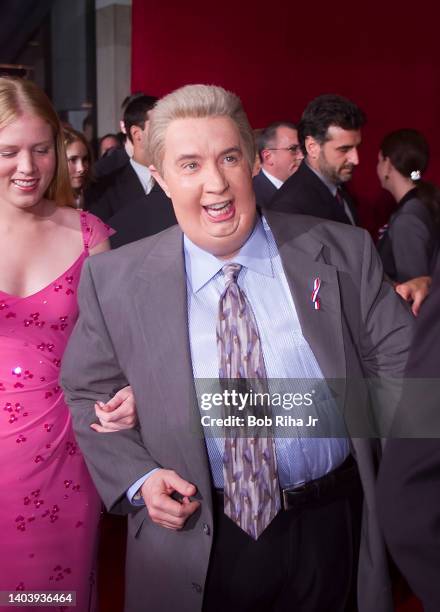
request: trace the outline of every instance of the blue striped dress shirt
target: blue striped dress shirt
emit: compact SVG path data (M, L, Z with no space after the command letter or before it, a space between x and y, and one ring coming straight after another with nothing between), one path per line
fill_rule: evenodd
M279 388L278 379L291 379L295 384L295 391L307 392L320 381L318 395L313 399L318 413L333 421L334 429L340 431L343 427L342 420L312 350L303 336L296 310L273 235L266 221L263 217L256 225L253 232L238 254L231 260L243 266L238 278L238 283L247 296L255 315L260 335L270 392L276 392ZM216 339L216 327L219 299L224 289L224 279L221 269L225 262L202 250L185 236L184 249L187 284L189 333L193 372L197 390L205 388L207 379L218 379L218 363ZM320 477L334 469L343 462L349 453L349 442L345 437L323 438L300 437L300 432L294 432L290 439L283 430L275 440L280 484L283 488L300 484ZM223 488L222 462L224 439L206 435L206 444L215 488ZM310 316L314 315L312 302Z
M243 266L238 278L239 285L245 292L253 310L259 330L270 393L280 391L280 379L288 380L296 386L292 391L305 393L318 386L314 401L320 419L327 423L329 431L344 431L343 422L314 355L303 335L296 310L273 235L265 219L261 218L257 223L252 234L233 260ZM198 396L207 388L208 381L218 380L218 363L216 337L216 326L220 296L224 289L224 279L221 269L225 262L202 250L184 236L184 252L187 283L189 333L193 372ZM280 485L284 488L301 484L320 477L339 466L349 454L349 443L346 437L304 438L299 430L292 432L292 437L287 437L285 430L279 433L275 430L275 441ZM223 476L222 461L224 445L224 438L215 437L205 429L206 443L214 486L223 489ZM133 501L133 496L153 470L136 481L127 492L128 499L136 505L143 504L143 500ZM289 381L282 389L290 388ZM310 316L314 315L312 302Z

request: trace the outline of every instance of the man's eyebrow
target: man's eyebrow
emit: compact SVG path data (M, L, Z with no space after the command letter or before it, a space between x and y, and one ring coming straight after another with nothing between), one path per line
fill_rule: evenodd
M230 148L223 150L220 154L220 156L226 155L232 153L242 153L242 149L238 146L228 147Z
M183 154L181 154L181 155L177 157L176 162L179 162L190 159L199 159L200 157L201 156L195 153L193 154L189 153L185 154L187 153Z
M200 159L201 155L194 153L195 154L188 153L187 153L179 155L176 159L176 163L187 160L192 159ZM238 146L232 146L234 147L229 147L219 153L219 156L223 156L232 153L242 153L242 149Z

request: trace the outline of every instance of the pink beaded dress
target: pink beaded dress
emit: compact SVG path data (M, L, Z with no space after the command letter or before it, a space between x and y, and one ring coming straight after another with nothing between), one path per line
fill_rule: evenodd
M97 533L101 504L72 431L71 418L58 382L61 359L78 314L76 293L82 265L90 250L114 232L90 213L80 212L84 251L69 268L49 285L28 297L15 297L0 291L0 577L0 591L76 591L76 608L59 606L39 607L39 611L73 610L85 612L95 609L95 568ZM23 609L0 606L0 610Z

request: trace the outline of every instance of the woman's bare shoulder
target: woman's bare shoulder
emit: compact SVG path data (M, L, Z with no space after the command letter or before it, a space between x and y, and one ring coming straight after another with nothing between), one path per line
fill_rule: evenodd
M81 230L81 215L82 211L69 206L59 206L55 205L52 216L52 221L58 225L62 225L68 229L79 231Z

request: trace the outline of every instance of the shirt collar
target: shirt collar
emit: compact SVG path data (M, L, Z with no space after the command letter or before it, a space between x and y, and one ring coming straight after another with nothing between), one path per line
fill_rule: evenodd
M274 274L266 232L263 224L263 220L259 218L253 231L236 256L230 261L221 260L197 246L184 234L184 249L186 273L188 278L193 292L196 293L217 274L226 263L236 262L249 269L257 273L271 277L275 276Z
M337 190L338 186L324 177L320 172L315 169L305 160L305 162L310 170L315 173L315 174L326 186L330 191L333 196L336 197Z
M137 162L132 158L130 158L130 163L139 179L146 194L148 195L151 191L154 185L154 180L147 166L144 165Z
M276 177L275 177L269 173L262 167L261 170L268 180L278 189L283 185L283 181L282 181Z

